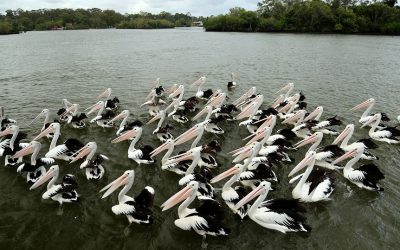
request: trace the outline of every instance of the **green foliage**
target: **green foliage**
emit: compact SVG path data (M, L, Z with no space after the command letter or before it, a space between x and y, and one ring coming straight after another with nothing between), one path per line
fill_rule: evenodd
M127 14L123 15L113 10L103 10L96 8L90 9L43 9L27 11L21 9L13 10L7 10L4 15L0 15L0 34L18 33L20 31L43 30L60 29L58 28L71 29L107 28L142 29L169 28L180 26L191 26L193 21L203 21L204 17L192 17L190 13L177 13L173 14L166 12L162 12L158 14L154 14L145 12L141 12L137 14Z
M271 32L308 32L331 33L367 33L400 35L400 8L395 6L396 0L385 0L382 2L369 1L341 0L328 0L324 1L318 0L264 0L258 3L258 8L257 13L239 8L234 8L226 15L213 16L207 19L204 25L207 31L248 31Z

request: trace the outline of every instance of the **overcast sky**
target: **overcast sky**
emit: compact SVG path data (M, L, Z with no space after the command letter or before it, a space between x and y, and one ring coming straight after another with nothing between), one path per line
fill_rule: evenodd
M19 8L27 10L46 8L91 8L112 9L122 13L135 13L142 11L157 13L161 11L167 11L173 13L177 12L184 13L189 12L193 15L197 16L201 15L206 16L228 12L230 8L238 6L251 10L255 10L258 0L0 0L0 12L4 13L8 9L15 9Z

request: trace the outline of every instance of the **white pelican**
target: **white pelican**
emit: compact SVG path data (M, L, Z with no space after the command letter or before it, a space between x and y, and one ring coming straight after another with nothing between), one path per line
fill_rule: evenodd
M378 148L378 145L374 143L371 139L361 139L357 141L350 144L348 144L349 141L353 134L355 128L354 124L348 124L346 127L338 137L333 141L332 145L337 145L341 140L340 148L347 152L353 149L361 146L364 147L364 152L361 158L363 159L370 160L378 160L379 158L368 151L366 150L369 149L374 149Z
M48 109L43 109L28 125L28 126L32 124L38 119L44 117L43 127L42 127L41 131L45 130L51 123L50 118L50 110ZM46 136L51 139L53 136L53 134L50 134ZM59 121L55 119L53 122L59 122Z
M184 165L179 163L171 164L167 164L167 162L169 158L174 150L174 140L170 139L167 140L167 141L155 149L151 152L150 157L153 158L157 155L166 150L167 150L161 161L161 169L164 170L168 170L176 173L182 175L184 174L188 167L188 165L184 164Z
M151 164L155 162L154 159L151 158L150 153L154 150L152 146L146 145L141 148L135 148L136 145L140 138L142 134L143 128L141 127L134 127L133 129L128 131L124 133L118 137L112 140L112 143L118 143L127 140L131 138L134 138L131 143L128 150L128 158L132 159L133 160L140 165L141 164Z
M56 146L59 136L61 135L60 130L60 123L51 123L48 128L43 131L32 140L37 141L48 134L53 133L54 135L50 144L49 150L44 157L58 159L68 161L72 160L75 153L84 146L79 140L72 138L66 140L63 144Z
M225 120L232 121L234 117L233 118L232 112L238 111L238 110L235 105L231 104L225 104L221 106L221 107L214 110L215 117L223 117Z
M51 199L58 202L61 206L63 203L70 203L79 201L79 195L76 190L78 185L74 176L70 174L67 174L64 176L61 184L55 184L59 176L59 165L53 165L49 169L44 176L43 176L30 187L30 191L31 190L35 189L43 184L49 180L50 180L47 186L47 191L42 195L42 199Z
M195 96L198 98L203 100L207 100L213 95L213 91L210 89L204 91L201 89L204 84L205 84L206 80L206 76L203 76L199 78L199 79L192 83L192 86L197 86L198 88Z
M148 121L146 125L150 124L155 121L159 119L159 121L156 128L153 132L153 134L156 134L158 139L163 143L170 139L172 139L174 138L170 132L168 131L174 128L168 124L167 124L163 127L162 125L166 118L166 111L164 110L160 110L159 113L150 120Z
M118 136L122 133L133 128L133 126L131 126L131 123L128 123L128 118L130 114L130 111L128 110L122 110L121 113L114 117L110 120L107 122L111 125L115 123L114 122L120 119L122 119L122 120L116 133L117 137Z
M57 111L57 115L59 115L59 118L60 122L66 122L69 118L70 114L69 109L73 104L66 99L63 99L62 101L64 106L65 107L61 108Z
M288 83L274 94L278 94L285 93L284 96L284 97L283 101L287 101L287 100L290 96L290 95L294 89L294 83L290 82Z
M75 153L74 157L71 161L70 164L86 156L85 160L80 166L81 169L85 168L86 169L85 173L88 180L98 180L102 178L105 172L105 168L101 165L104 160L109 160L109 158L104 155L100 154L96 155L97 156L93 159L97 150L97 143L95 142L89 142L83 147Z
M376 114L372 113L371 112L373 108L376 103L376 101L374 98L370 98L365 101L357 105L350 109L352 111L356 111L361 109L365 109L360 119L359 118L359 123L364 124L371 118ZM390 121L390 120L385 113L380 113L382 118L382 121L386 121L384 122ZM384 126L379 126L379 129L384 128Z
M305 218L299 213L304 213L305 209L298 204L298 200L292 199L276 199L264 201L271 187L271 183L264 181L259 184L259 186L244 197L235 205L234 209L239 209L258 196L257 200L253 204L249 209L247 215L255 222L261 226L269 229L276 230L283 233L292 232L307 232L311 231L311 228L305 224Z
M353 168L354 164L359 161L363 153L364 149L363 147L358 147L351 150L346 153L342 156L336 159L332 164L336 164L348 158L353 157L353 159L349 160L345 166L343 170L343 176L351 182L358 186L358 187L373 191L383 191L385 188L380 187L378 183L381 180L385 178L383 174L376 165L372 164L368 164L362 165L356 169Z
M96 122L98 126L105 128L108 128L113 127L113 123L110 122L110 121L114 116L115 118L115 114L113 111L109 110L107 110L103 115L103 112L105 108L104 102L102 101L100 101L95 104L85 110L89 110L87 114L88 115L98 110L96 117L90 120L90 123L92 123Z
M111 88L107 88L104 92L97 97L97 99L104 98L106 98L104 102L103 101L104 107L108 110L114 110L117 108L120 101L119 100L117 97L113 97L115 98L111 99L112 90Z
M223 134L224 132L225 131L216 124L219 122L225 120L223 117L219 118L211 118L212 114L214 113L213 110L212 106L208 105L207 105L194 117L192 118L193 122L206 113L207 113L205 120L209 120L209 121L205 127L205 130L208 132L216 134Z
M316 157L316 151L309 151L306 155L304 159L289 173L288 177L290 177L301 170L305 167L308 166L306 170L302 175L300 179L295 187L292 191L292 195L294 199L299 199L303 202L314 202L330 200L330 196L334 190L334 178L333 174L319 169L313 169L315 163Z
M199 187L199 183L195 181L191 181L180 191L174 195L161 205L162 211L166 211L182 201L184 202L178 208L178 219L174 222L176 226L183 230L192 230L204 237L205 240L206 235L219 236L228 236L231 230L221 225L221 221L223 218L223 209L219 203L212 199L208 199L202 200L202 205L196 208L187 208L193 202L196 197L196 194Z
M333 170L339 168L331 163L336 158L344 154L346 152L338 146L336 145L329 145L322 148L319 148L317 153L315 157L316 158L315 165ZM295 148L299 148L309 144L312 143L312 145L308 150L307 152L313 151L317 150L317 149L321 142L323 138L323 133L321 132L315 132L314 134L295 144Z
M0 128L4 128L8 126L10 124L16 124L17 122L16 120L10 119L5 116L4 107L0 106L0 126L1 124Z
M379 112L371 117L361 126L364 127L371 124L373 124L372 125L369 131L369 136L373 139L379 141L385 142L391 144L396 144L400 143L400 141L398 137L400 136L400 130L399 130L394 127L387 127L383 129L376 131L375 131L378 127L381 121L382 116Z
M11 157L15 159L22 157L26 155L32 154L30 163L23 163L17 167L17 173L26 172L27 174L26 179L29 184L35 183L39 178L43 176L46 172L45 166L53 164L55 161L51 158L37 158L38 155L41 148L41 143L36 141L31 141L29 145L17 152Z
M209 121L210 120L205 120L207 121L204 121L195 125L191 128L176 138L175 139L175 144L176 146L184 143L196 137L191 146L191 148L194 148L200 140L204 132L205 128L205 127Z
M80 106L79 104L74 104L69 107L68 112L71 112L71 114L68 118L67 123L72 125L73 128L83 128L87 126L83 120L89 117L84 113L78 113Z
M233 73L231 73L231 81L229 81L227 85L228 89L231 89L236 88L237 84L237 80L240 80L240 77L237 75Z
M240 97L236 100L231 103L237 107L239 106L239 104L245 101L249 98L256 94L256 90L257 91L255 86L253 86Z
M152 207L155 193L153 187L147 186L134 198L126 195L131 188L133 184L135 175L134 170L127 170L118 178L99 191L102 192L107 191L102 195L102 200L111 194L120 187L123 186L125 187L119 192L118 197L118 205L114 205L112 208L112 212L116 215L125 215L130 223L134 222L140 224L152 224L153 222L151 207Z
M0 131L0 138L4 136L4 140L0 143L0 156L4 156L5 158L5 166L14 166L17 164L22 162L22 157L18 158L18 161L17 159L13 159L10 157L20 150L29 145L28 143L21 143L20 141L26 138L26 133L20 132L19 126L15 125L9 125L2 131Z

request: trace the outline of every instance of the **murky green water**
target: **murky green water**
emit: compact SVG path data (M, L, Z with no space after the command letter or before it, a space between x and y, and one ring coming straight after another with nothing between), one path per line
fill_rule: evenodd
M145 122L148 118L147 111L139 107L148 91L150 82L159 76L164 84L183 83L187 85L203 74L207 75L207 87L225 89L231 71L239 73L243 84L228 95L234 99L254 84L265 96L266 103L271 103L276 90L289 81L296 82L296 90L304 90L310 109L320 105L325 107L325 116L337 114L347 123L356 122L361 114L348 111L352 106L369 97L377 98L376 110L386 111L393 119L399 114L400 58L400 37L272 34L206 33L199 30L147 30L102 30L47 32L34 32L10 36L0 36L0 105L6 106L6 112L21 124L25 124L44 108L50 108L53 112L60 107L62 98L67 98L86 107L95 102L95 97L107 87L112 87L114 95L120 97L123 109L128 109ZM162 213L158 206L179 189L177 184L178 176L160 170L160 165L138 166L127 158L128 143L111 145L110 140L115 137L115 131L92 127L82 130L62 128L62 140L72 137L78 138L84 142L95 141L99 144L99 151L112 159L105 164L107 174L100 182L88 182L77 164L60 163L62 174L71 173L77 176L82 199L79 204L67 204L60 207L54 202L41 200L42 189L29 191L24 179L9 168L0 167L0 249L9 249L198 249L202 238L192 232L183 232L172 224L177 217L176 208ZM361 190L339 176L332 202L306 205L308 222L314 230L308 235L284 234L261 228L250 220L240 223L227 211L227 224L233 231L228 238L207 238L209 249L350 248L357 249L396 248L400 242L398 238L400 192L398 187L400 174L400 147L380 144L380 148L374 152L382 158L377 163L386 175L384 182L385 192L381 194ZM128 225L127 218L114 216L110 207L118 202L116 195L101 201L98 191L126 169L135 169L137 176L130 194L134 195L146 185L152 185L156 191L154 212L155 222L153 226ZM216 157L225 170L230 164L231 158L225 153L243 144L241 138L247 135L247 129L224 123L223 128L229 132L222 136L206 135L203 142L216 138L223 144L223 151ZM293 186L287 184L287 175L292 166L286 166L276 172L282 180L270 197L290 197ZM155 125L146 127L141 141L156 146L160 143L150 134ZM41 123L26 129L31 138L39 132ZM177 126L173 134L178 135L191 125ZM358 129L355 138L367 137L367 131ZM305 151L301 150L294 155L297 161L301 159ZM195 93L195 89L189 89L187 96ZM326 138L323 143L329 143L334 138ZM44 142L43 155L49 144Z

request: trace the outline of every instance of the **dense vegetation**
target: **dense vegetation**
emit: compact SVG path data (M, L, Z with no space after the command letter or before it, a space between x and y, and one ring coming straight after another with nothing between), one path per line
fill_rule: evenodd
M316 0L264 0L259 2L257 11L248 11L242 8L234 8L226 15L211 16L205 21L204 26L207 31L230 31L253 32L310 32L333 33L362 33L391 34L400 35L400 9L396 4L397 0L386 0L383 2L359 2L351 0L330 0L326 1Z
M193 21L201 20L205 18L192 17L189 13L185 14L179 13L172 14L167 12L162 12L158 14L154 14L143 12L136 14L123 14L110 10L103 10L95 8L91 9L44 9L25 11L20 9L16 10L7 10L5 15L0 14L0 34L6 34L19 33L20 31L43 30L57 29L62 27L66 29L112 28L138 28L142 29L163 28L169 28L183 26L190 26Z

